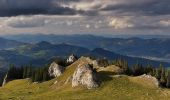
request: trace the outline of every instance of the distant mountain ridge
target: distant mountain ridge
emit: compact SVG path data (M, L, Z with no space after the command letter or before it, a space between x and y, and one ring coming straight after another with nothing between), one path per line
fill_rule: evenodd
M134 64L138 62L145 65L149 63L154 65L155 66L160 66L158 65L162 62L157 61L153 61L151 60L134 57L130 57L118 54L111 51L106 50L101 48L97 48L92 50L87 49L87 48L71 45L62 43L63 44L52 44L48 42L44 41L34 44L29 44L23 45L14 49L6 50L0 50L0 58L1 56L0 62L2 63L1 66L6 66L10 64L21 65L30 64L36 66L41 66L48 63L55 57L60 57L65 58L69 56L70 54L74 54L80 57L81 56L88 56L98 58L106 58L112 60L119 58L121 58L126 59L129 63L130 65ZM170 64L168 63L164 63L166 67L170 66Z
M9 49L17 47L25 44L26 43L16 41L14 40L5 39L0 37L0 49Z
M170 44L170 39L169 37L165 38L153 38L149 39L135 38L110 38L98 36L90 35L56 35L50 34L52 35L46 35L39 34L35 35L27 35L15 36L7 37L7 38L30 43L31 42L36 43L42 41L47 41L54 44L59 44L64 43L68 44L73 45L84 47L93 50L91 49L99 48L103 48L108 50L114 52L125 55L129 55L138 57L153 58L160 58L165 59L162 61L170 61L170 49L169 42Z

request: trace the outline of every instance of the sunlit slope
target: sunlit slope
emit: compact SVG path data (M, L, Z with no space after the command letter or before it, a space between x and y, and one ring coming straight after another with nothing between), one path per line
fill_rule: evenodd
M101 82L100 88L89 90L82 87L72 88L71 85L71 81L66 84L65 83L69 76L70 77L74 72L74 71L79 63L89 63L89 59L81 58L73 64L69 66L63 74L63 75L58 78L59 79L54 79L46 82L40 83L32 83L28 80L30 79L16 80L12 81L6 84L4 87L0 88L0 100L10 100L8 99L17 100L168 100L169 97L170 99L170 95L169 90L166 90L158 88L152 83L148 80L143 79L139 77L119 76L115 76L113 72L105 69L106 70L99 71L99 75L98 76Z

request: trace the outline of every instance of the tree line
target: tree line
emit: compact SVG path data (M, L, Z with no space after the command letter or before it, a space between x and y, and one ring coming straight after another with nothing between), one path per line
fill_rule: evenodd
M7 73L8 77L7 75L7 80L21 79L30 78L32 82L41 82L50 80L51 78L48 73L48 66L47 66L36 68L32 66L25 66L17 67L13 65L11 66L10 66L8 71Z
M98 61L99 66L104 67L111 65L115 65L121 68L121 72L118 74L123 74L131 76L139 76L145 74L153 76L157 78L159 82L159 86L163 87L170 88L170 71L163 66L161 63L159 67L155 67L151 64L149 64L145 66L141 64L138 62L135 64L131 66L129 66L128 62L124 59L115 59L114 61L110 61L105 58L103 59L96 60ZM45 66L37 68L35 67L30 65L18 67L13 65L11 65L7 73L8 77L7 79L9 80L20 79L30 78L32 82L40 82L47 81L53 78L49 76L48 71L49 66ZM65 60L59 59L55 59L55 62L65 67L69 65L71 64L66 63Z
M27 65L18 67L14 65L10 65L9 69L7 73L8 76L7 79L8 80L21 79L30 78L32 82L42 82L47 81L53 78L54 77L50 77L49 72L48 74L49 65L47 65L40 67L36 67L31 65ZM68 63L67 64L66 59L59 58L55 58L54 61L55 62L60 65L64 67L68 66L73 63Z
M169 70L166 68L165 68L163 64L160 64L159 67L155 67L151 64L143 65L138 62L135 64L131 66L129 66L128 62L124 59L118 58L120 59L115 59L114 61L110 61L106 59L102 59L98 60L99 67L100 66L105 67L111 65L115 65L121 68L121 72L118 74L123 74L131 76L139 76L145 74L150 75L156 78L157 78L158 82L159 82L159 86L162 87L166 88L170 88L170 70Z

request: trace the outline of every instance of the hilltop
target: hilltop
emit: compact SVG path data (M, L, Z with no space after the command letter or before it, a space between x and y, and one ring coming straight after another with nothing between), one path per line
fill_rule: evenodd
M135 99L142 100L151 100L149 99L157 100L161 99L166 100L170 97L170 90L157 87L153 80L150 80L153 78L142 76L135 77L123 75L116 75L116 74L119 69L119 67L114 65L113 66L103 67L99 67L96 63L96 61L86 57L82 57L75 62L67 67L62 75L58 77L48 81L40 83L31 83L29 79L25 79L15 80L11 81L5 85L6 86L0 88L0 99L4 100L11 99L16 100L20 99L29 100L40 100L38 99L45 100L68 100L72 99L89 100L99 100L103 99L108 100L137 100ZM72 76L77 68L79 64L93 64L96 69L100 83L100 85L98 88L90 89L90 90L83 86L80 86L73 88L71 84L71 81L66 82L70 76Z

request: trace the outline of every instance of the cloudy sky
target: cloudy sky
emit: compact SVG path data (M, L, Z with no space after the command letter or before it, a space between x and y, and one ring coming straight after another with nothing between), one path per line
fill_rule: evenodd
M149 35L147 34L154 35L170 35L170 0L0 0L0 35L17 34L34 34L39 33L50 34L54 33L55 34L94 34L101 35L110 34L114 35L119 34L117 35L124 34L136 34L134 35L142 34Z

